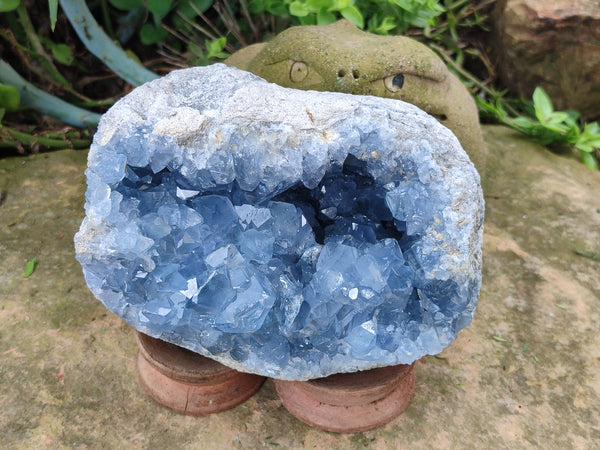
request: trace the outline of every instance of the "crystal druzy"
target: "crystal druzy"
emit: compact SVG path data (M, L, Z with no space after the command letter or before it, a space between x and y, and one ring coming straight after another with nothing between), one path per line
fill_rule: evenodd
M89 155L87 174L86 216L75 238L77 256L91 291L105 306L142 332L189 349L237 369L278 378L301 380L395 364L408 364L425 355L440 353L472 319L480 288L483 202L479 176L453 134L425 112L402 101L337 93L301 91L275 86L249 73L221 65L179 70L135 89L104 114Z

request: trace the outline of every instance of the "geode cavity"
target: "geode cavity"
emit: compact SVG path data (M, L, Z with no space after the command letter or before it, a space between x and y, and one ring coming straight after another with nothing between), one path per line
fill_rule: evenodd
M177 71L135 89L104 114L89 155L85 218L75 238L76 252L91 292L111 310L144 333L190 349L239 370L284 379L301 380L395 364L408 364L425 355L440 353L472 319L480 288L483 200L477 172L451 132L421 110L402 101L336 93L297 91L270 84L250 73L219 65Z

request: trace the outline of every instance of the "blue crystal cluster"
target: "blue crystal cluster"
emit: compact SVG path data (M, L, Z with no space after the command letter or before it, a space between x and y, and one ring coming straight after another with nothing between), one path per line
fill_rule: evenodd
M91 291L112 311L143 332L206 355L239 370L280 378L300 380L394 364L408 364L426 354L440 353L471 320L480 289L483 204L478 174L451 133L423 112L403 102L341 94L294 91L271 85L248 73L220 65L178 71L135 90L104 115L89 156L85 218L75 238L77 256Z

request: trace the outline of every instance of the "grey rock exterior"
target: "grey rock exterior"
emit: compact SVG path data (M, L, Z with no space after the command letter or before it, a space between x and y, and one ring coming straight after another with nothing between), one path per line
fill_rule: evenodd
M76 252L91 290L107 307L141 331L208 356L239 370L285 379L306 379L394 364L409 364L426 354L439 353L471 321L480 289L484 203L478 174L453 133L418 108L401 101L368 96L294 90L271 84L250 73L220 65L177 71L135 89L104 115L90 152L87 174L86 216L75 238ZM309 300L311 277L316 279L319 262L304 260L303 273L294 279L297 302L291 307L276 278L298 269L275 251L270 262L259 265L244 248L244 241L215 233L169 245L173 233L189 233L192 228L210 223L193 208L196 200L205 206L213 197L231 197L211 205L218 210L226 202L279 211L278 196L298 187L314 191L331 172L340 169L350 155L364 167L361 177L369 177L380 192L404 237L380 239L375 244L347 236L325 236L325 246L307 238L316 259L343 246L366 257L376 245L400 247L406 261L391 270L406 270L410 287L403 307L393 302L397 295L394 286L381 287L377 295L364 294L367 305L349 315L356 323L336 333L318 329L319 322L329 318L315 301L335 306L337 301L321 294ZM199 297L216 272L207 269L221 255L230 252L223 273L231 274L231 251L237 255L234 260L253 281L247 291L230 285L248 304L215 313L197 313ZM346 296L354 301L365 289L344 272ZM181 211L176 223L162 222L160 206L173 206ZM179 246L189 246L200 260L197 267L180 261L188 255ZM145 199L148 192L173 188L173 197L162 191L154 204ZM252 313L239 325L232 310L246 315L248 308L266 310ZM183 288L164 271L176 265ZM356 349L364 343L363 335L372 340L371 347ZM223 240L223 247L211 248L211 239ZM270 266L285 265L273 278ZM161 175L163 182L139 181ZM256 291L264 300L247 300ZM148 280L159 279L159 289ZM234 216L235 228L243 220ZM359 308L349 301L347 309Z

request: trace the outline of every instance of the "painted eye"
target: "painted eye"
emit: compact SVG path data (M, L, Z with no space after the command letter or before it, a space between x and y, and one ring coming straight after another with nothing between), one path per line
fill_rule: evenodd
M303 81L308 75L309 70L307 65L303 62L299 61L295 61L292 65L290 72L290 77L291 81L297 83Z
M387 89L392 92L397 92L403 87L404 81L404 76L401 74L396 74L398 75L389 76L384 79L384 84Z

